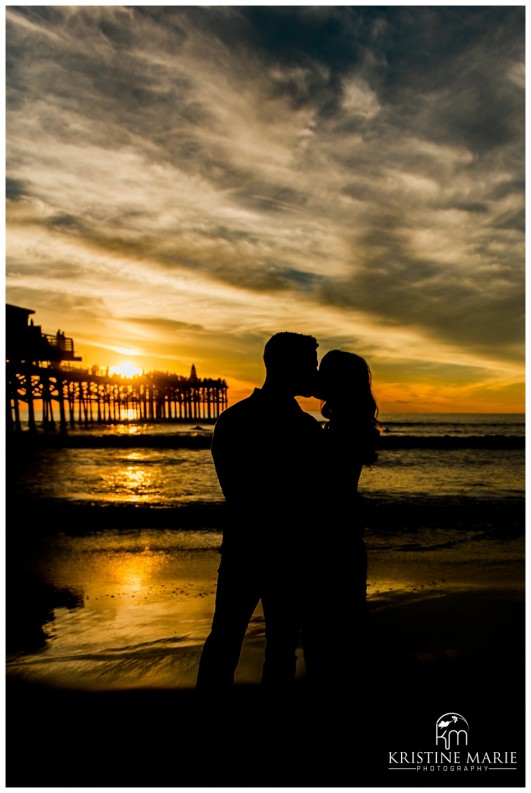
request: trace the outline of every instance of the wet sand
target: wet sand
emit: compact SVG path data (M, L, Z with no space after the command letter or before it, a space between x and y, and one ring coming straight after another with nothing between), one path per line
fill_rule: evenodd
M271 696L258 687L263 646L263 626L258 615L243 649L240 682L229 697L216 701L201 697L191 687L202 643L198 640L174 651L188 660L175 666L183 672L181 679L138 677L135 684L115 673L113 685L74 686L75 674L45 685L36 675L7 674L7 786L100 787L366 786L370 787L421 786L523 786L524 761L524 626L523 563L490 563L473 544L459 550L459 565L452 549L415 553L393 553L392 562L381 554L373 561L370 600L372 634L364 668L353 671L350 680L332 681L326 692L312 691L301 672L293 693ZM434 750L434 723L439 716L452 711L465 715L470 725L473 751L517 751L518 765L510 770L457 772L389 770L388 752ZM181 569L180 587L189 598L198 593L198 570L192 562ZM209 594L199 599L204 633L213 605L214 581ZM215 573L216 553L200 553L202 575ZM341 655L341 636L322 636L332 652ZM124 602L132 593L123 591Z
M62 533L24 539L19 548L10 547L8 578L8 675L18 681L89 690L107 690L133 688L193 688L201 650L213 616L221 534L208 531L132 530L125 529L70 536ZM524 587L523 542L521 535L496 541L490 533L487 539L479 532L456 539L456 531L430 530L425 538L419 529L388 546L386 536L368 532L369 572L368 596L375 636L386 635L395 621L402 632L410 631L409 615L424 608L443 614L445 608L459 612L452 604L457 596L484 597L517 601ZM242 684L259 684L264 644L264 619L259 607L254 615L246 637L235 681ZM424 627L421 636L427 643L434 630L441 631L444 624ZM332 646L341 645L341 636L328 636L323 639ZM298 677L304 677L303 653L299 653ZM323 584L323 598L329 596Z

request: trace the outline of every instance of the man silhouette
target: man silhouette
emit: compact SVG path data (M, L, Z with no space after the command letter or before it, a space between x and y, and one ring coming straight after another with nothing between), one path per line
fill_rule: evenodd
M319 423L301 409L294 396L312 396L315 390L317 374L317 343L313 336L284 332L271 336L264 349L266 376L263 387L221 413L214 430L212 452L217 474L228 508L228 521L224 532L218 576L215 610L211 631L204 645L197 682L198 689L220 690L232 686L244 636L254 610L261 599L265 618L266 649L262 677L263 685L287 686L294 681L300 620L301 575L305 547L311 538L313 492L321 430Z

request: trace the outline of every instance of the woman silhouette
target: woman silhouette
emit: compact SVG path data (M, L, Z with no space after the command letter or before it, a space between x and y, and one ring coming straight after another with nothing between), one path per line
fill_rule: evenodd
M367 362L356 354L340 350L334 350L324 355L319 368L319 387L317 396L322 400L321 411L326 421L322 436L322 465L320 491L322 542L315 542L306 595L306 615L303 628L303 641L306 670L309 678L329 686L334 679L344 685L349 677L354 683L355 669L361 659L366 641L367 616L366 599L367 557L364 539L364 515L357 487L363 467L372 465L377 459L376 447L380 432L377 419L378 407L371 388L372 376ZM340 656L332 649L337 646L341 648Z

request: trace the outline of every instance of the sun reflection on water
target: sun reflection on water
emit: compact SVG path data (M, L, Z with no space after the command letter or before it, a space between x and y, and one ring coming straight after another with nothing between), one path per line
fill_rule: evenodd
M150 475L148 471L131 466L124 469L123 473L125 478L124 487L128 488L134 491L147 487L151 482L152 477Z
M129 554L125 556L116 556L111 560L109 572L116 583L121 587L124 592L130 593L138 593L153 583L165 561L163 557L160 553L152 553L147 547L144 551L136 554Z
M118 426L117 431L121 434L133 435L138 433L138 426L135 424L129 424L128 422L135 421L139 419L138 411L133 408L122 408L120 412L120 421L127 423L125 423Z
M112 490L115 499L121 501L140 501L144 502L152 500L159 487L153 468L146 465L147 459L142 451L132 451L127 454L122 465L113 467L112 472L104 478Z

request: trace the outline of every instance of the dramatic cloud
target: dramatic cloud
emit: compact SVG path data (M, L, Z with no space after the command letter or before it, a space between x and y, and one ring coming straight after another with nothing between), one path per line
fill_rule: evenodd
M207 374L227 376L236 388L261 377L261 347L269 334L283 328L316 334L323 352L334 345L358 350L369 359L386 406L417 402L418 409L522 409L524 278L524 7L194 7L30 6L7 8L7 300L35 309L44 327L60 325L75 338L85 360L107 363L117 346L135 348L143 366L187 367L194 361Z

